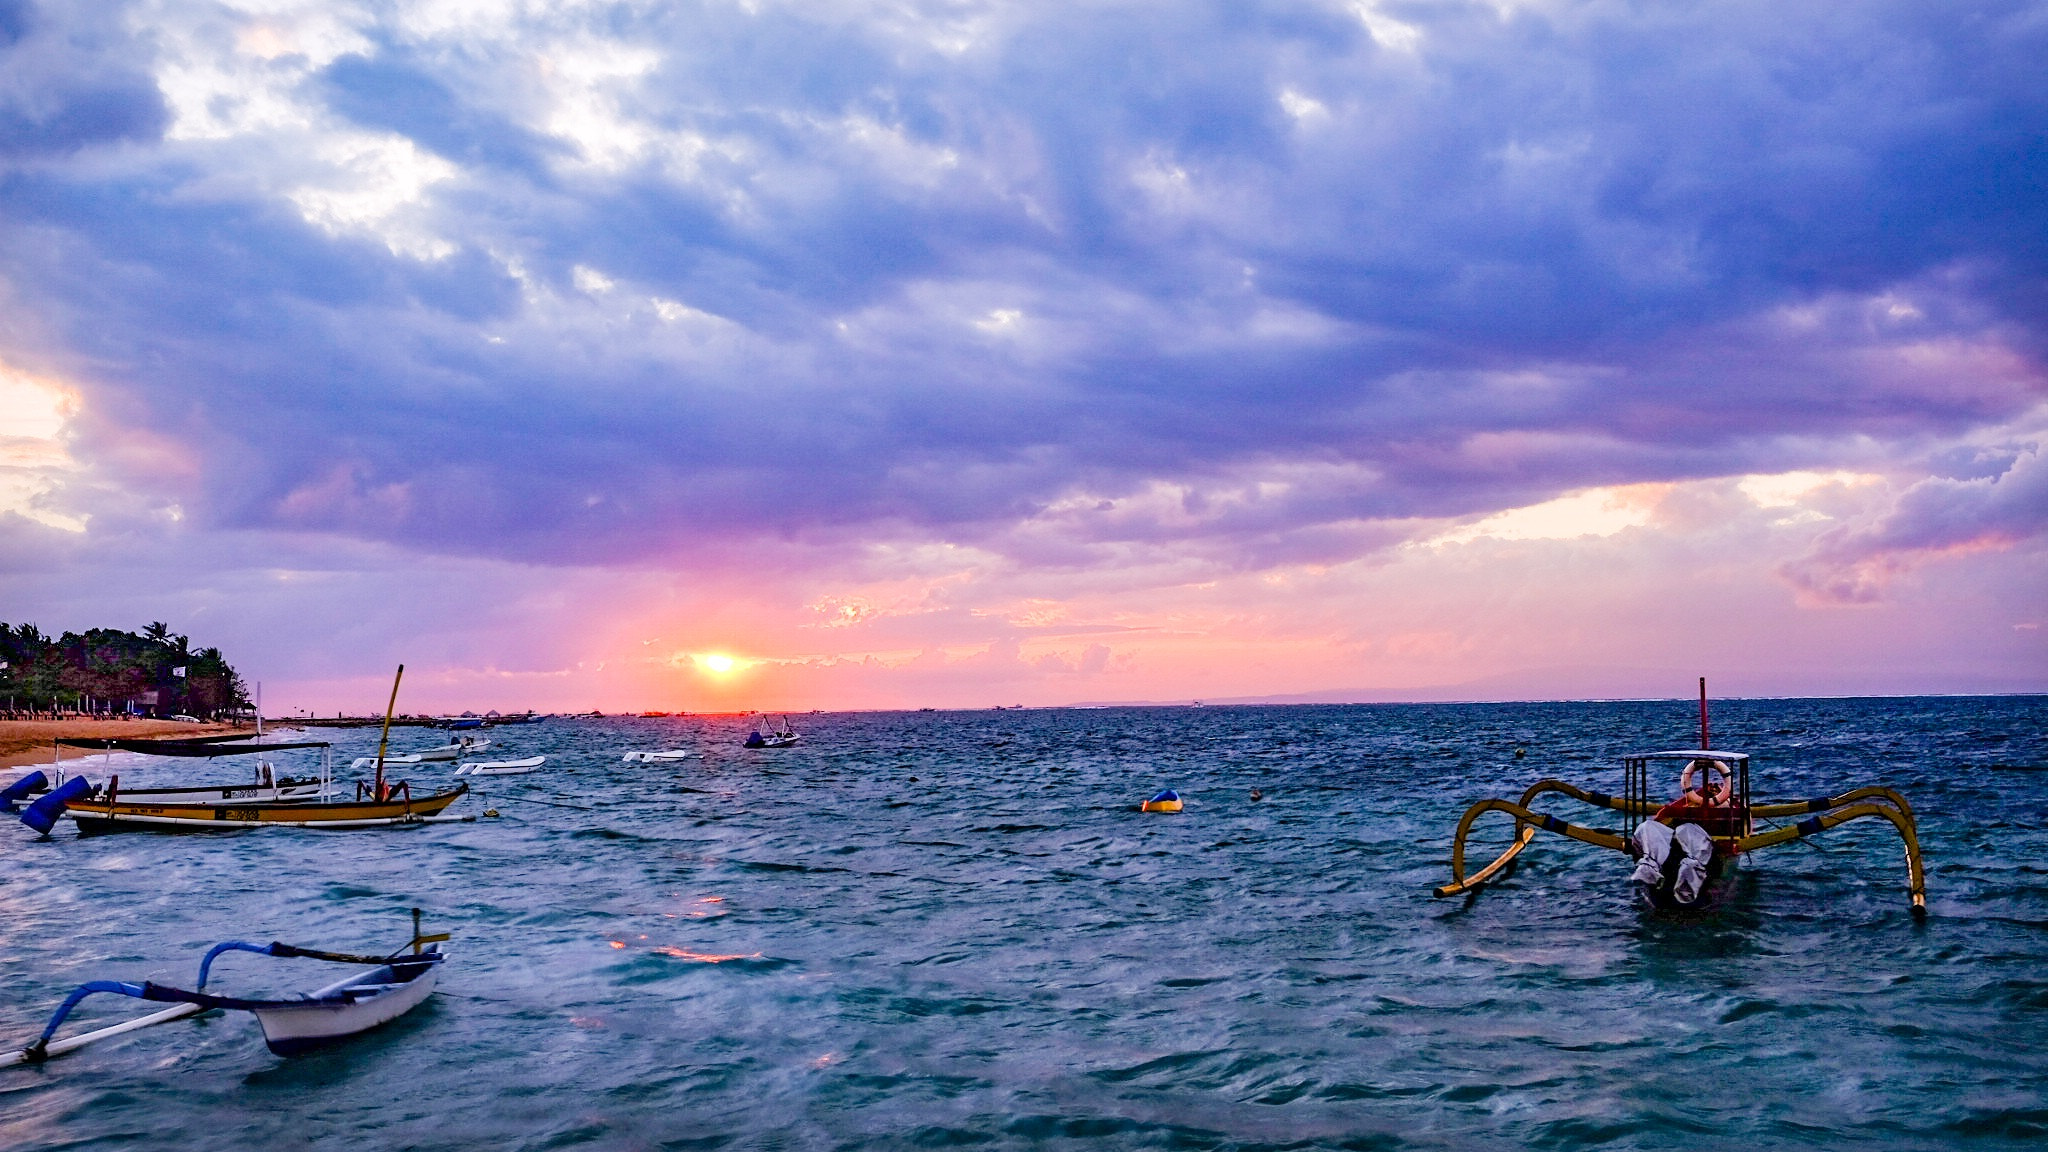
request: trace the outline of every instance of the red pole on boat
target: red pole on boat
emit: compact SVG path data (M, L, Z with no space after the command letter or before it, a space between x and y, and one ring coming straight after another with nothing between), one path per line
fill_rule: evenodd
M388 736L404 666L401 663L398 667L382 730L375 768L374 801L381 803L385 799L384 790L384 762L388 741Z
M1701 676L1699 680L1700 722L1700 749L1710 751L1707 695L1705 678Z

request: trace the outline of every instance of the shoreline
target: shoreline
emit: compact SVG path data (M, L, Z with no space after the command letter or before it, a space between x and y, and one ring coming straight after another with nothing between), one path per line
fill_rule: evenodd
M52 763L52 742L59 738L138 739L158 737L215 735L239 731L254 731L250 726L225 723L194 723L181 721L137 719L133 720L0 720L0 771L18 768L31 768ZM72 759L95 754L95 749L62 748L62 759Z

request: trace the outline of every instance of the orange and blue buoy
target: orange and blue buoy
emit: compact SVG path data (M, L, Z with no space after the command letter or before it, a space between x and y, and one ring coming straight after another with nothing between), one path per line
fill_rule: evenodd
M1141 805L1141 812L1177 813L1182 811L1184 803L1176 790L1168 789L1159 792Z

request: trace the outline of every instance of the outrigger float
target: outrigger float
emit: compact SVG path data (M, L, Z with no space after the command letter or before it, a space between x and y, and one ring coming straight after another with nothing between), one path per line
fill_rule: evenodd
M411 941L385 956L365 956L312 949L276 942L264 945L229 940L211 948L201 962L193 991L151 982L91 981L76 988L55 1012L42 1034L25 1048L0 1057L0 1064L39 1064L84 1046L146 1027L219 1009L249 1011L257 1017L270 1050L279 1055L297 1055L365 1032L408 1012L432 993L439 967L447 959L438 944L449 939L448 933L421 934L419 909L413 909L413 933ZM275 1000L219 996L206 991L213 962L229 950L282 958L302 958L335 963L366 964L372 967L305 994ZM174 1005L148 1015L62 1040L54 1038L67 1017L87 997L102 993L124 995L147 1001Z
M1581 788L1559 779L1543 779L1528 788L1516 802L1493 797L1472 805L1458 822L1451 855L1452 882L1434 889L1437 898L1474 893L1490 882L1512 876L1517 858L1541 830L1624 854L1637 862L1630 882L1642 904L1660 911L1703 910L1720 902L1743 856L1864 818L1887 821L1899 832L1905 849L1912 914L1925 917L1924 871L1913 810L1903 795L1886 786L1861 787L1837 795L1776 803L1752 803L1749 755L1710 749L1704 678L1700 681L1701 747L1624 756L1624 789L1620 796ZM1476 820L1492 811L1515 819L1515 839L1495 860L1474 872L1466 872L1466 842ZM1541 797L1552 793L1622 814L1628 822L1620 831L1575 824L1531 807ZM1667 802L1650 797L1651 781L1681 763L1677 799ZM1792 824L1759 829L1758 820L1805 817Z

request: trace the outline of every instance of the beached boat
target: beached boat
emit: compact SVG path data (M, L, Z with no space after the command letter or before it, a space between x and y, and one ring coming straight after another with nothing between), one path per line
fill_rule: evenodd
M530 757L511 760L469 762L461 764L454 773L458 776L506 775L531 773L539 767L548 759L544 754Z
M775 726L769 727L765 722L755 727L744 742L744 747L751 749L772 749L792 746L801 740L801 736L795 732L787 716L779 717ZM761 730L765 727L770 728L765 733Z
M37 1064L83 1046L144 1027L217 1009L249 1011L257 1017L271 1052L291 1056L361 1034L404 1014L432 993L438 971L446 956L438 947L448 934L423 935L418 930L419 910L415 909L413 939L385 957L342 954L273 942L264 946L234 940L214 946L201 961L195 990L147 982L92 981L75 989L57 1010L38 1039L0 1064ZM366 964L370 967L307 993L276 999L219 996L206 991L214 961L231 950L282 958L302 958L335 963ZM137 1019L62 1040L54 1038L68 1015L85 998L104 992L174 1006Z
M700 756L702 754L685 748L651 752L637 751L628 751L623 756L623 762L653 762L678 761Z

